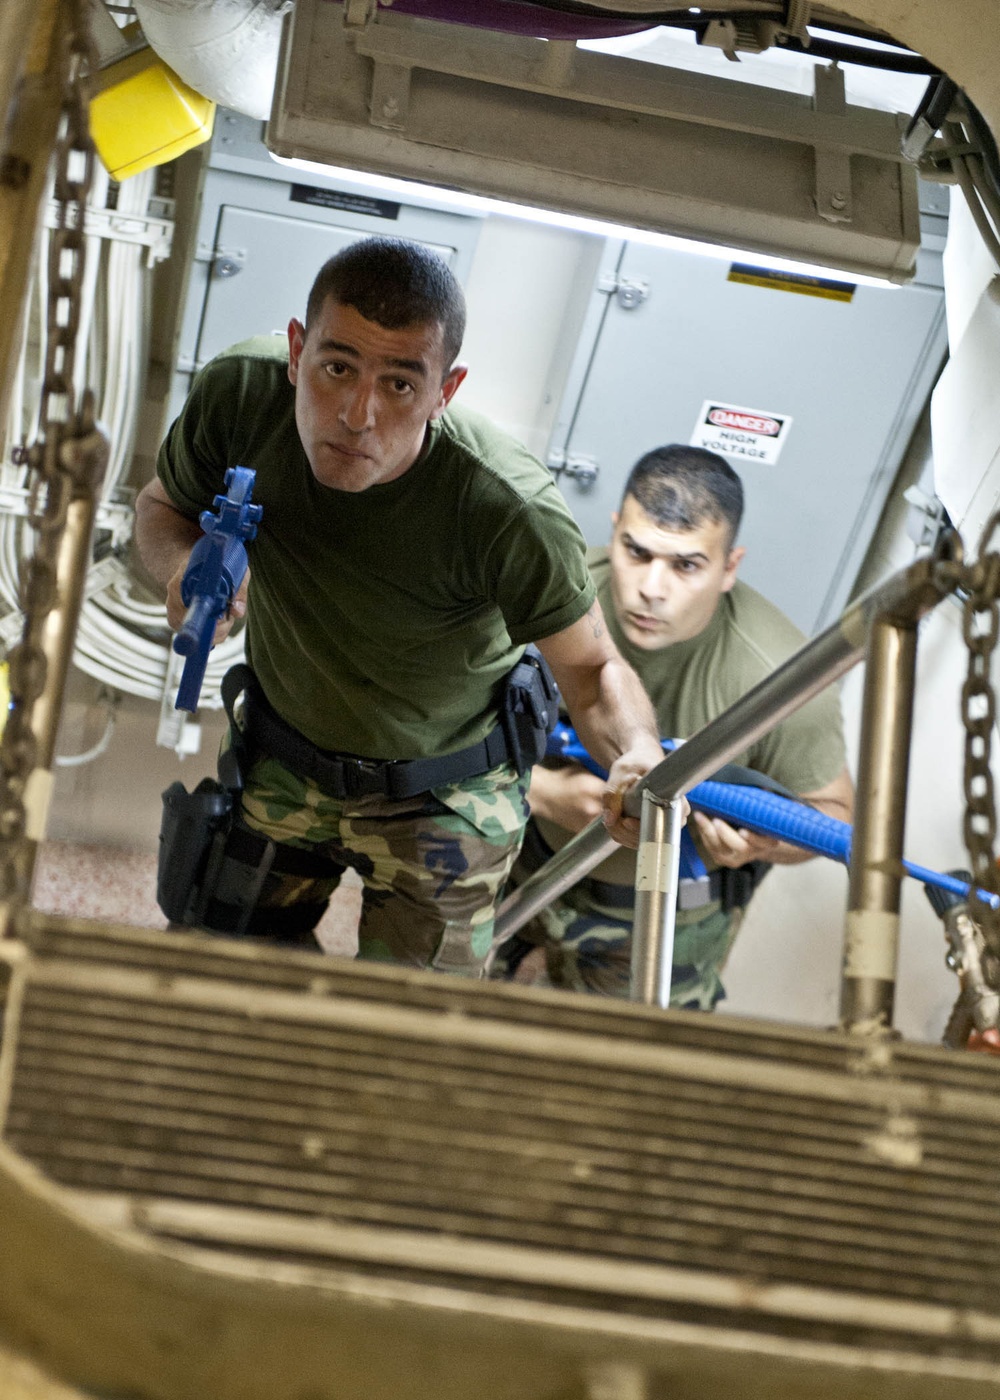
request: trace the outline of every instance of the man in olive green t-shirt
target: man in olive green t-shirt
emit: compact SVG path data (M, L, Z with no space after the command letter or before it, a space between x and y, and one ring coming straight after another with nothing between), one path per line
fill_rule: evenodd
M244 767L240 816L200 926L316 947L312 931L344 869L351 865L364 880L359 956L476 975L490 946L494 904L523 836L528 774L498 716L506 679L528 643L538 643L576 724L609 771L604 818L616 839L636 842L639 824L622 813L622 793L659 760L654 714L642 687L608 636L585 563L583 539L544 466L481 417L451 407L467 369L456 362L464 328L464 298L446 263L426 248L397 239L370 238L351 245L323 264L308 299L305 323L292 319L286 343L269 336L233 348L204 367L160 451L156 476L137 499L136 537L144 562L167 594L167 620L177 629L185 616L180 585L200 531L198 521L236 465L255 470L254 500L264 508L257 535L248 545L249 573L216 630L216 643L245 614L249 673L233 747Z
M804 637L776 607L736 577L746 550L735 543L744 505L741 480L722 456L675 444L647 453L631 470L609 548L590 552L590 568L613 639L646 685L664 738L686 739L724 711L803 644ZM557 986L616 995L628 995L635 856L621 849L499 950L492 975L530 983L545 976ZM671 1005L710 1010L723 995L720 973L761 867L808 859L800 849L695 812L689 826L711 875L682 887L675 935ZM735 761L770 778L828 815L850 821L854 788L847 770L837 694L830 688L789 717ZM534 770L530 793L532 815L515 878L526 875L598 814L601 782L578 764L548 761Z

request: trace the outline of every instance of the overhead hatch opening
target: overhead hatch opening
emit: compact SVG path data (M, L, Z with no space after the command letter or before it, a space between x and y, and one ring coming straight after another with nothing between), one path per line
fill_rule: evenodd
M137 10L153 48L196 90L242 113L271 117L267 140L275 154L551 210L853 275L905 282L913 276L919 239L915 182L894 124L917 109L922 78L942 76L936 65L876 25L809 1L659 7L641 0L595 5L586 0L492 0L486 5L460 0L274 0L138 0ZM974 185L978 171L959 160L954 173ZM978 150L990 125L972 109L980 124Z
M808 261L733 245L631 226L623 219L600 219L423 182L416 177L405 178L279 154L271 150L273 160L312 176L351 184L357 181L410 201L424 201L460 211L520 218L608 237L620 237L730 262L748 259L767 270L792 276L847 279L857 285L899 286L899 279L867 275L833 262ZM698 43L706 22L703 11L693 6L670 24L632 26L629 32L577 40L577 49L710 75L812 97L815 65L822 60L802 46L752 55L752 61L733 65L719 48ZM809 35L856 57L867 51L877 66L843 63L846 100L856 105L894 114L918 109L928 87L927 71L936 71L926 60L897 45L850 30L850 46L843 44L843 33L810 27ZM414 1L393 8L404 13L457 11L462 6ZM522 26L525 11L540 8L517 6ZM584 22L575 14L571 17L578 26Z
M899 115L846 101L843 70L835 64L805 64L816 85L806 93L743 80L743 63L737 80L568 44L485 30L380 8L355 25L351 6L300 0L286 25L267 145L277 154L538 207L865 276L903 282L912 277L919 240L915 173L899 153ZM644 35L628 39L634 54Z

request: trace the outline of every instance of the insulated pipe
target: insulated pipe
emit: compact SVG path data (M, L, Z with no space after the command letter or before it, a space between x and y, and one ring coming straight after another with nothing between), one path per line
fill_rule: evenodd
M916 659L916 624L878 618L872 628L868 647L863 704L858 782L845 935L841 1011L841 1027L856 1034L879 1034L890 1030L892 1023L899 931L899 918L903 869L903 844Z
M135 9L145 36L155 53L195 91L225 107L262 120L269 118L276 77L283 15L291 8L292 0L135 0Z

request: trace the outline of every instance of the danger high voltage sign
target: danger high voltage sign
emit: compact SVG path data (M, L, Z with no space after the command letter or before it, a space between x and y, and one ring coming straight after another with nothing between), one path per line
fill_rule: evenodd
M793 420L786 414L779 414L716 401L704 401L689 443L732 458L766 464L776 464Z

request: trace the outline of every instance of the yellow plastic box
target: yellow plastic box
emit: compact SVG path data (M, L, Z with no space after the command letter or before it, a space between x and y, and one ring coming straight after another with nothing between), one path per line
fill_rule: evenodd
M113 179L121 181L148 168L165 163L211 137L216 104L192 89L148 47L111 64L94 75L89 115L91 135L102 162Z

